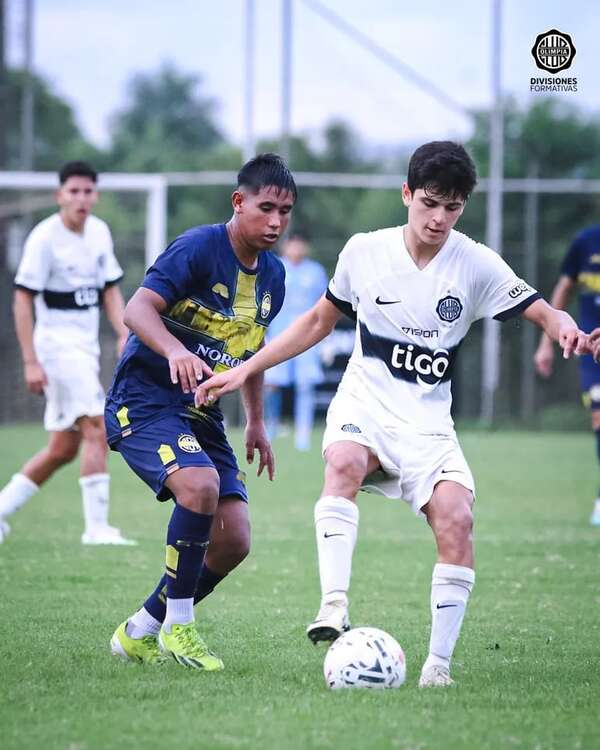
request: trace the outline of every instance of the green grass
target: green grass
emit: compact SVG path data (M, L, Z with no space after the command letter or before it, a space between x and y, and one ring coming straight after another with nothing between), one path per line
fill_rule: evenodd
M170 507L159 504L116 454L111 457L112 521L141 542L138 548L87 548L80 546L81 517L76 465L63 470L13 520L13 533L0 548L0 573L5 591L1 607L0 746L5 750L43 747L82 750L117 748L268 748L416 748L591 748L600 746L600 530L587 524L596 489L593 444L588 434L470 433L463 435L463 446L479 484L476 511L477 582L454 660L455 689L422 692L415 687L429 637L429 584L435 552L429 529L402 504L363 494L360 535L354 562L351 615L354 622L388 629L405 648L408 666L407 684L397 691L327 691L322 674L323 649L314 648L304 636L304 626L314 616L319 600L311 511L320 488L322 468L317 445L311 455L294 454L287 439L277 441L278 473L275 483L249 478L254 541L251 556L198 610L198 619L207 641L226 662L224 673L205 675L171 664L150 668L120 663L109 656L108 643L115 626L140 604L161 573L164 535ZM37 426L0 429L2 454L1 483L46 439Z

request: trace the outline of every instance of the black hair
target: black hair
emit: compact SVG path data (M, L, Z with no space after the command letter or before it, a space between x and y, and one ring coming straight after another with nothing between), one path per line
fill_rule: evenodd
M70 161L63 165L59 172L59 181L62 186L69 178L74 176L90 178L95 184L97 181L97 173L89 163L82 161Z
M297 188L291 172L282 157L274 153L260 154L246 162L238 173L237 187L245 187L257 193L264 187L274 186L281 191L289 191L293 196L295 202L297 198Z
M472 159L462 145L451 141L433 141L420 146L411 156L408 169L407 184L412 194L417 189L421 188L429 193L451 198L460 198L466 201L470 196L477 182L476 169Z

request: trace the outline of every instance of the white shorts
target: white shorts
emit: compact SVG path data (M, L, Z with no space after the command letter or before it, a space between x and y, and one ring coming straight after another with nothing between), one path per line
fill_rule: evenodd
M48 384L45 389L46 405L44 417L44 426L47 431L64 431L74 428L76 420L83 416L98 416L103 414L105 394L99 379L99 362L94 356L86 357L82 356L77 358L47 360L40 362L47 376Z
M454 433L441 435L420 434L406 426L382 426L375 421L368 405L345 393L338 392L330 404L327 416L327 424L323 439L323 453L332 442L351 441L368 447L379 459L381 469L366 477L361 489L406 501L417 515L423 515L421 509L431 498L435 486L439 481L450 480L459 483L475 494L474 479Z

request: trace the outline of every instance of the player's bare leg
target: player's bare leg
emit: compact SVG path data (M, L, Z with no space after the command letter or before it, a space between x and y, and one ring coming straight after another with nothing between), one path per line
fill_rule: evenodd
M600 460L600 409L593 409L591 412L591 420L592 428L595 434L597 443L597 451L599 462ZM600 491L599 491L590 520L591 524L595 526L600 526Z
M51 433L48 445L27 461L20 471L14 475L6 486L0 492L0 542L4 541L10 530L6 519L26 503L51 476L55 471L73 460L77 454L80 442L80 436L78 432L71 430Z
M211 529L210 541L204 562L204 568L218 578L217 584L244 560L250 551L251 534L248 513L248 504L237 497L220 498ZM196 590L195 604L206 596L214 587L215 583L208 592Z
M81 416L76 423L81 435L80 482L85 527L81 543L90 545L107 544L128 545L135 544L134 540L125 539L118 529L108 524L109 506L109 487L110 479L107 469L107 457L108 449L105 432L103 416Z
M328 446L325 455L325 480L322 495L316 504L314 513L321 587L321 605L316 618L307 628L307 635L313 642L334 640L345 630L349 629L348 614L348 591L350 583L352 556L357 536L359 513L356 503L356 496L366 476L379 467L379 460L368 448L352 441L339 441Z
M473 494L457 482L444 481L437 484L430 500L422 509L425 514L435 536L438 553L437 563L434 568L432 580L431 599L432 625L428 657L422 669L419 687L444 686L452 684L449 671L452 654L460 632L469 596L475 581L472 534L473 518L472 514Z

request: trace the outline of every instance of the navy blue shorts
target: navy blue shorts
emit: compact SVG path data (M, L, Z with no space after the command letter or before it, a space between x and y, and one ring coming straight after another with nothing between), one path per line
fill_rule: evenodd
M594 361L592 355L584 355L579 359L580 371L580 379L582 395L582 399L585 406L593 410L600 410L600 364Z
M192 467L210 467L217 470L220 480L220 497L236 496L247 502L248 498L244 482L245 474L240 469L232 449L227 440L222 422L209 418L198 420L176 415L168 415L136 430L128 436L120 439L111 445L112 449L119 452L133 471L154 491L159 501L164 501L174 497L165 482L169 475L181 468Z

